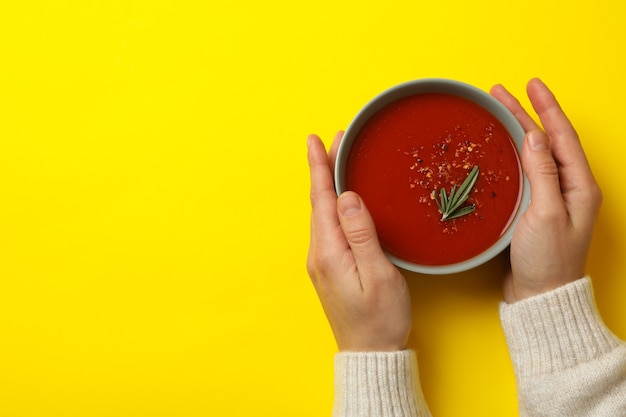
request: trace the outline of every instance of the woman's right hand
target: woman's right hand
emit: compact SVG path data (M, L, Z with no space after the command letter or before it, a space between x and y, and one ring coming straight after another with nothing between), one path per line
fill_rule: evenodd
M538 79L531 79L527 86L528 97L545 130L541 129L515 98L501 85L494 86L490 93L505 105L516 117L527 133L523 143L522 164L530 184L531 203L519 221L511 241L511 272L504 282L504 299L509 303L543 293L585 276L585 264L595 222L602 200L602 194L593 176L577 134L575 130L552 93L545 84Z

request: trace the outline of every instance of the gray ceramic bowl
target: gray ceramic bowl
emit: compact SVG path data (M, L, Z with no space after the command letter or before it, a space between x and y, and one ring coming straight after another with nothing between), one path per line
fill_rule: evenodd
M487 93L473 86L458 81L436 78L430 78L407 82L391 88L378 95L362 108L353 120L346 131L338 151L335 172L335 182L337 193L340 194L346 190L346 165L351 148L359 132L369 118L388 104L405 97L418 94L431 93L442 93L456 95L475 102L487 110L501 122L514 140L520 155L525 132L511 112L501 103ZM517 213L510 225L497 242L479 255L458 263L437 266L416 264L387 253L388 258L397 266L410 271L427 274L450 274L472 269L490 260L507 248L511 241L514 229L520 217L527 207L530 200L530 189L525 176L522 183L521 198Z

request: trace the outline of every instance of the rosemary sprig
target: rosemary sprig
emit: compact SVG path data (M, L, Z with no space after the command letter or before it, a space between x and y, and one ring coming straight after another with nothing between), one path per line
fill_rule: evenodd
M445 221L457 218L472 213L475 209L475 205L469 205L461 207L467 200L474 186L479 174L479 169L477 165L475 165L470 172L467 177L457 190L456 183L453 187L448 196L446 190L442 187L439 193L439 199L435 198L437 204L442 215L441 221Z

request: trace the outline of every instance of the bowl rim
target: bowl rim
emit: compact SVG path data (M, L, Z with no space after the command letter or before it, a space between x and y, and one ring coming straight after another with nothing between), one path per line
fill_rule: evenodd
M338 148L335 165L334 179L337 196L346 191L345 182L346 163L352 145L362 127L368 119L386 105L405 97L418 94L433 93L451 94L468 99L484 108L501 122L509 133L517 149L519 168L522 175L521 190L516 214L505 231L494 244L481 253L467 260L452 264L444 265L427 265L417 264L400 258L385 251L386 256L395 265L409 271L426 274L437 275L457 273L472 269L481 265L494 258L508 247L511 241L516 225L530 202L530 187L521 165L522 145L525 136L525 132L521 125L512 113L498 100L486 92L470 84L456 80L444 78L422 78L398 84L381 92L364 105L351 121Z

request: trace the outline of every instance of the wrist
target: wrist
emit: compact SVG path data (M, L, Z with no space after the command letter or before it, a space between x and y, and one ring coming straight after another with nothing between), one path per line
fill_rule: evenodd
M534 282L526 280L524 283L520 283L514 276L505 281L503 292L504 299L507 304L511 304L550 292L579 279L583 275L581 275L574 279L565 279L546 281Z
M377 352L390 353L404 351L407 349L407 341L398 342L380 341L374 337L370 337L363 340L339 341L337 344L339 352L361 352L365 353L370 352Z

